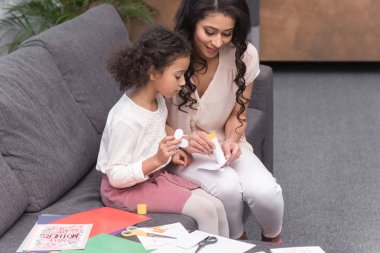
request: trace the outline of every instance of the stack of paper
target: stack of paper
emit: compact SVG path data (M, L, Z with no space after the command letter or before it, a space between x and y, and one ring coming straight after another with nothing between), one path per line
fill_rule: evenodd
M35 252L45 252L51 250L80 249L84 249L89 237L91 237L101 233L111 233L116 231L149 219L151 218L148 217L109 207L104 207L78 213L71 215L41 214L33 227L16 252L24 252L32 250Z
M104 207L95 209L74 214L52 222L52 224L82 224L89 223L94 224L90 234L90 237L94 236L100 233L111 233L131 225L133 225L150 219L149 217L113 208L107 207Z
M256 245L219 236L213 235L212 234L197 230L191 233L189 233L179 222L171 224L160 226L164 232L161 234L176 237L176 239L142 236L138 236L138 238L143 245L147 250L156 249L153 253L194 253L196 250L199 242L209 236L214 236L219 239L216 243L205 246L202 252L209 253L217 253L226 252L243 253L254 247ZM140 228L147 232L153 232L151 228Z

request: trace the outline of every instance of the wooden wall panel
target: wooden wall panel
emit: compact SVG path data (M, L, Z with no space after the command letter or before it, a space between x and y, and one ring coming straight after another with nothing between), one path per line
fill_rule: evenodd
M380 0L262 0L260 10L260 59L266 61L380 61Z
M155 23L167 26L171 28L173 28L174 21L173 23L174 16L177 10L180 3L180 0L144 0L144 2L148 5L155 11L156 15ZM131 22L133 23L127 25L129 32L130 35L132 39L136 38L139 34L143 32L149 25L144 25L138 22Z

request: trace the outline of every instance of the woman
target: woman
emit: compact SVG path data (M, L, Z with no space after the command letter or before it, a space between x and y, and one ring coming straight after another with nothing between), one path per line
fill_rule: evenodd
M225 169L218 172L199 169L196 155L193 163L185 168L178 166L173 169L176 174L199 184L205 190L220 199L223 203L226 211L230 229L230 238L246 239L242 219L243 207L243 202L247 202L251 211L262 228L262 240L280 243L283 213L284 206L281 188L259 159L254 154L252 148L245 139L244 134L246 126L246 113L253 86L253 82L259 73L259 61L256 49L246 41L250 26L250 19L248 7L245 0L183 0L176 14L175 23L175 30L179 32L189 40L193 48L190 65L186 75L186 85L178 95L166 101L169 112L167 123L172 129L181 128L186 133L190 144L186 150L190 153L211 154L214 146L206 134L215 132L222 146L227 162Z

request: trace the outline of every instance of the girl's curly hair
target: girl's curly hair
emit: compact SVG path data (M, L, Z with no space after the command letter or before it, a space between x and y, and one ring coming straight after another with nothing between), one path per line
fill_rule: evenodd
M131 87L139 87L145 85L149 79L149 71L151 67L162 73L173 61L181 57L185 57L190 55L191 48L188 42L179 33L171 31L167 28L162 26L153 26L145 32L132 44L127 45L113 54L108 61L108 69L115 79L119 84L122 91L125 91Z
M249 10L245 0L182 0L182 1L175 17L175 30L188 39L194 49L194 33L197 22L207 17L208 14L217 12L222 13L236 20L231 41L236 48L235 57L235 63L237 70L237 74L234 81L238 88L236 92L236 102L240 105L240 109L237 115L238 119L242 127L244 119L242 119L241 116L245 109L245 105L249 104L249 100L242 95L245 89L245 81L244 76L246 72L246 66L242 59L243 55L247 48L248 43L246 39L251 26ZM207 71L207 62L192 51L191 60L188 70L185 75L186 84L179 94L182 100L183 100L179 107L184 106L191 106L197 101L190 96L196 90L196 86L190 81L191 76L193 76L196 71L205 70ZM199 69L195 69L195 65L203 66Z

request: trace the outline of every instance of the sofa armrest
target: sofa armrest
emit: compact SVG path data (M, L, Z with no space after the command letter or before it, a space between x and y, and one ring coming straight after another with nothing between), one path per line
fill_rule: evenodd
M265 119L265 136L263 144L262 157L260 158L269 171L273 173L273 72L271 67L264 65L260 65L260 72L259 76L255 79L254 84L251 100L249 104L249 108L253 108L259 110L264 113Z

